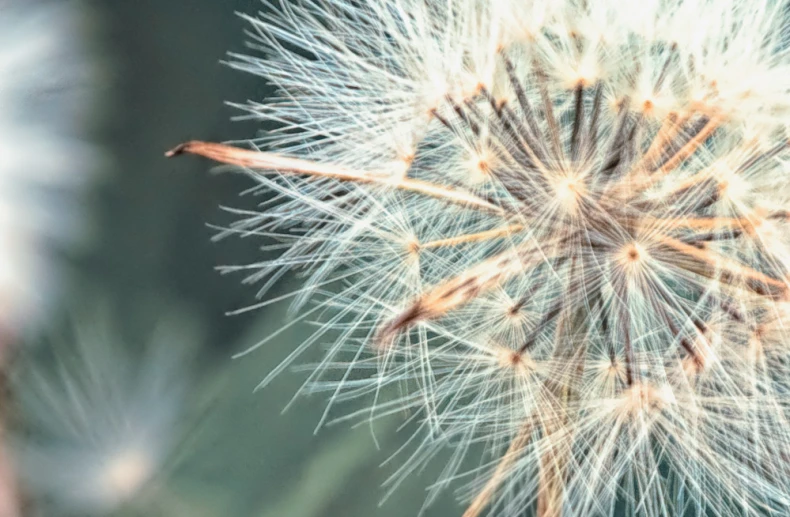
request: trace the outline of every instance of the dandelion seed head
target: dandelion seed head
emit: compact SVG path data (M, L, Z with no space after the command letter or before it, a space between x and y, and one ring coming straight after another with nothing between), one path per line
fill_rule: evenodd
M294 349L290 361L315 342L329 342L326 358L308 380L330 388L329 406L362 399L373 405L364 415L374 418L411 410L422 434L388 484L392 488L445 448L454 455L427 498L456 483L467 506L467 515L615 515L756 515L788 511L790 470L779 452L790 447L786 314L790 254L787 126L790 113L790 80L786 1L649 0L641 3L561 1L371 1L363 4L308 0L273 4L279 15L248 18L256 44L271 50L261 57L239 56L233 66L261 75L279 90L272 99L245 107L254 117L279 127L254 141L260 153L197 141L176 149L243 166L252 179L275 196L226 231L275 237L286 249L278 258L254 265L251 280L265 282L261 294L289 269L305 273L305 285L292 295L295 318L321 321L312 336ZM359 370L376 372L363 380L347 380Z

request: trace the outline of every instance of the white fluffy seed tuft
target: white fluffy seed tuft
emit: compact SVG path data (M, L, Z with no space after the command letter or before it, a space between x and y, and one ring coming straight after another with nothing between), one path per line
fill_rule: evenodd
M247 213L228 233L273 237L279 258L240 268L267 289L288 270L304 272L304 286L292 294L296 319L321 321L313 336L296 346L288 363L315 342L329 343L327 355L312 374L304 390L328 392L331 406L362 397L374 406L363 413L374 418L409 409L422 416L424 435L391 483L392 487L446 447L455 452L428 497L461 478L466 515L600 515L764 515L790 512L790 354L787 312L790 263L790 185L788 181L790 89L786 1L650 0L645 2L550 0L372 0L364 2L317 0L273 4L277 13L248 18L261 57L236 56L235 67L263 77L279 89L275 98L245 106L252 117L279 127L253 143L267 154L194 141L176 149L244 166L253 180L271 193L259 212ZM479 445L493 461L482 468L473 456Z

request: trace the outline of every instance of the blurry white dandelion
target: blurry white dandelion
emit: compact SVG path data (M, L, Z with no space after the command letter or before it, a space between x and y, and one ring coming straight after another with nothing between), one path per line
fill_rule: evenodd
M187 418L186 399L191 386L189 349L194 345L194 326L182 317L164 318L152 332L147 343L128 346L104 309L76 316L73 341L61 336L46 349L31 351L14 372L12 386L18 408L18 433L13 443L26 489L32 493L35 507L45 515L103 515L123 505L142 501L153 478L162 476L187 428L193 423Z
M305 391L326 391L332 405L360 397L373 402L361 415L376 417L409 409L423 424L415 450L392 480L393 487L444 449L453 453L428 498L454 483L468 504L465 515L786 515L790 510L790 372L788 271L790 267L790 146L790 75L786 1L651 0L644 2L561 0L373 0L365 2L305 1L274 3L272 12L248 20L258 57L235 56L234 66L266 78L279 89L275 99L244 106L251 117L279 126L251 144L268 152L193 141L174 149L242 167L268 196L257 212L238 212L242 220L228 232L272 238L280 258L237 268L263 284L261 295L289 269L304 273L304 287L292 294L296 319L322 323L272 375L314 343L329 342L327 355L311 376ZM389 386L399 387L397 399L385 397Z
M74 1L53 2L44 0L0 0L0 160L0 330L4 335L2 341L28 328L54 294L58 276L53 267L53 247L73 243L81 234L79 191L94 175L96 151L83 141L90 105L89 93L94 87L92 82L95 69L89 58L79 3Z

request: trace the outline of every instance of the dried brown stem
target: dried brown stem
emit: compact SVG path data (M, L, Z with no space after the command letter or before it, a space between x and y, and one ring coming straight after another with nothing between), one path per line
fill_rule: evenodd
M655 172L659 174L663 174L674 169L687 158L693 154L708 138L718 127L723 117L719 116L715 116L710 118L702 129Z
M644 216L639 219L651 227L662 229L668 229L685 228L701 230L724 229L743 229L747 230L753 227L754 223L747 218L741 217L737 218L727 217L712 217L708 218L702 217L676 218L653 218Z
M632 169L632 173L640 172L648 168L654 167L660 156L660 153L664 151L666 145L674 139L680 131L682 127L687 121L689 117L685 116L679 118L676 114L672 113L666 117L661 127L655 136L648 150L643 156L638 164Z
M532 420L528 420L521 428L516 436L511 442L506 452L502 458L486 484L467 508L462 517L478 517L489 503L506 476L508 471L519 456L531 437L533 430L533 425Z
M541 456L539 470L539 480L537 514L538 517L560 517L562 513L562 500L564 492L564 477L566 466L565 451L561 450L561 445L554 445ZM556 431L556 435L562 434L564 431Z
M536 58L533 61L533 69L538 80L539 89L544 111L543 115L548 124L550 140L557 161L563 160L563 151L560 139L560 131L554 114L552 105L553 103L548 90L548 78L545 72Z
M470 193L440 185L418 180L378 173L354 170L332 164L327 164L283 156L278 154L249 150L221 144L197 141L190 141L174 148L166 153L167 158L183 154L191 154L201 156L222 163L254 169L271 170L286 173L302 174L314 177L330 178L340 181L362 184L370 184L413 192L443 200L455 204L497 213L502 213L501 208Z
M664 193L665 198L671 198L679 193L681 193L713 177L713 168L707 168L675 184L674 188L665 194Z
M546 256L536 245L530 242L484 261L435 287L424 294L408 308L384 326L379 333L379 342L386 345L395 334L419 322L436 319L521 272L531 265L535 265L545 260Z
M700 146L704 144L712 134L719 126L723 120L723 116L719 115L713 115L709 119L697 134L696 134L655 171L649 175L641 186L640 184L641 189L645 189L676 168L684 161L698 150Z
M485 231L472 234L466 234L427 242L419 245L420 249L427 249L450 246L454 246L471 242L477 242L485 240L494 239L507 236L520 231L526 227L522 224L515 224L504 228Z
M686 255L732 275L736 277L753 280L763 284L777 288L780 292L785 293L787 290L787 283L767 275L741 263L723 256L709 249L700 248L683 242L665 235L660 235L655 237L657 241Z

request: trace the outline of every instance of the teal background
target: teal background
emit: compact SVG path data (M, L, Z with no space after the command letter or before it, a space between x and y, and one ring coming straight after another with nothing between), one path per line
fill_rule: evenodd
M265 98L271 91L263 81L221 65L228 51L245 52L244 22L234 13L262 10L264 4L248 0L98 0L87 3L86 16L94 53L101 62L93 134L106 160L101 180L89 197L95 231L92 244L65 257L71 277L62 313L88 293L99 292L115 314L122 315L120 325L130 347L149 331L140 314L165 306L190 313L203 329L199 367L187 373L195 377L192 405L185 413L183 439L167 466L143 495L119 511L118 515L310 517L327 516L415 516L423 505L425 487L434 479L441 465L422 476L413 476L380 507L383 483L400 461L380 466L409 435L410 429L397 431L398 417L375 425L381 449L377 450L367 424L355 428L346 423L313 433L326 402L320 397L302 398L285 413L280 413L304 380L305 373L286 372L265 390L253 393L255 386L311 329L297 326L255 353L237 361L230 358L281 326L286 319L284 305L231 317L224 313L253 303L256 287L241 285L242 276L218 274L217 266L261 260L260 242L232 238L213 243L214 225L222 226L233 220L219 205L252 208L255 201L238 195L251 185L247 178L230 174L210 174L211 163L191 156L167 161L162 154L174 145L193 138L214 141L250 138L263 128L254 123L230 121L237 112L223 102ZM435 504L425 515L460 515L462 509L449 495ZM54 317L48 332L57 334L60 317ZM290 278L279 287L281 293L296 284Z

